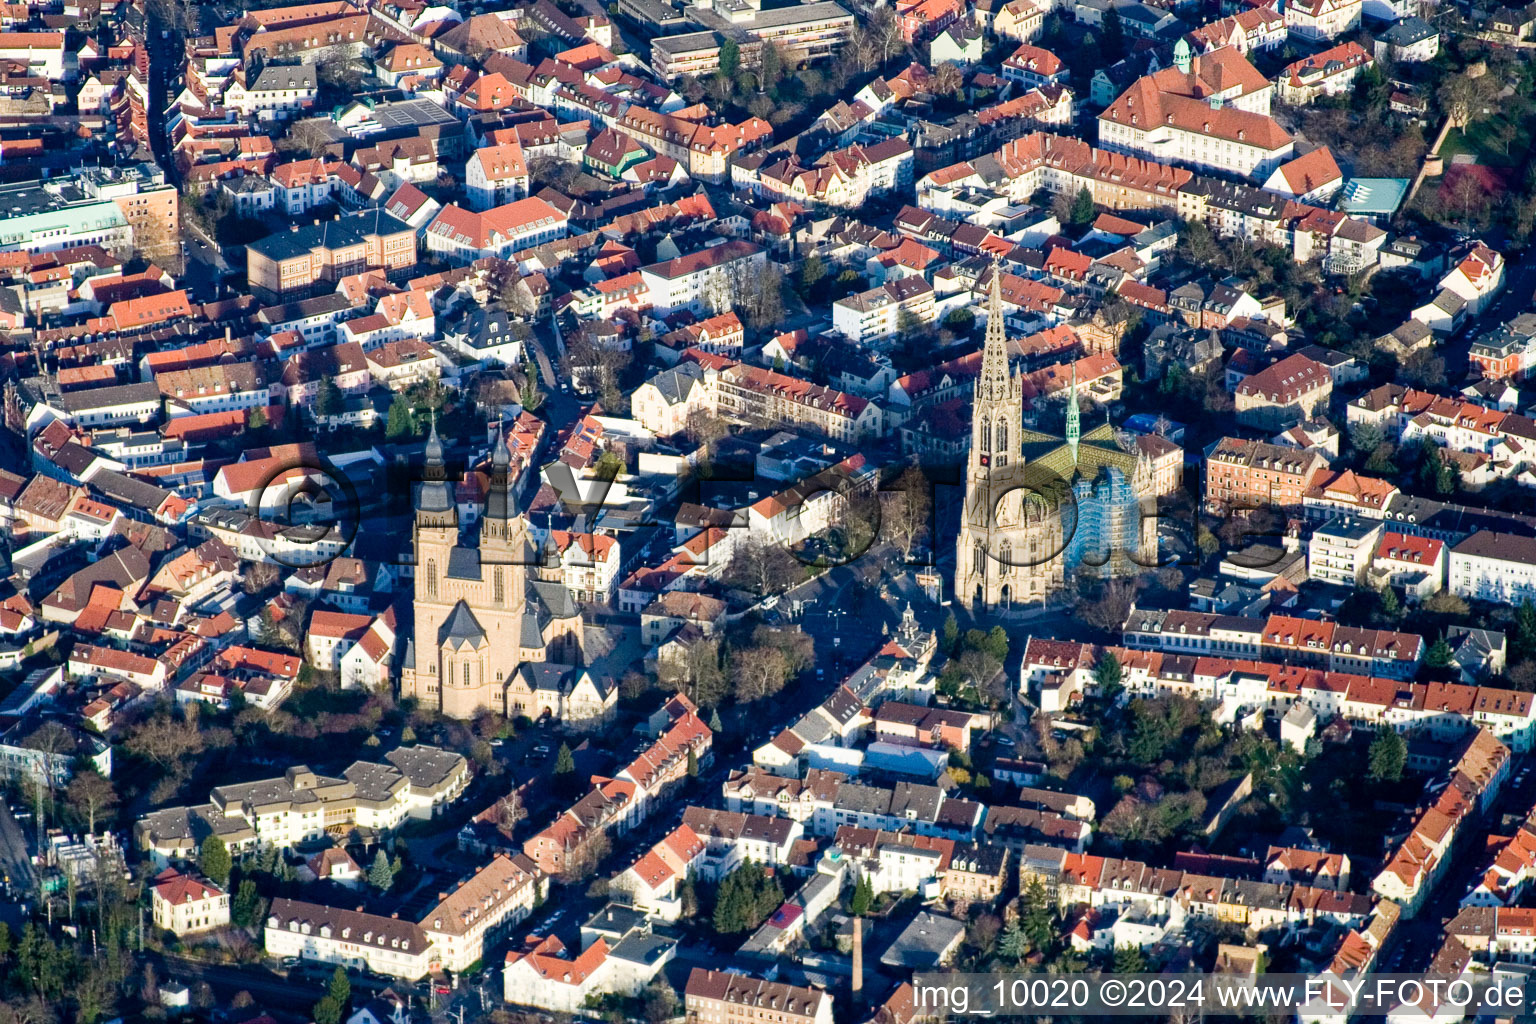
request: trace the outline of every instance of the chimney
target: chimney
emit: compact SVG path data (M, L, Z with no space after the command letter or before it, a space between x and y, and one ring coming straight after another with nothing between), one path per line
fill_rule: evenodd
M852 953L852 972L851 989L852 1001L856 1007L861 1004L862 986L862 917L856 915L853 920Z

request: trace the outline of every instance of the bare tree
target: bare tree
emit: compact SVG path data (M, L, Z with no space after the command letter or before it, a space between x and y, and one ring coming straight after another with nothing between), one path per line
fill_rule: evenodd
M596 873L599 866L611 849L611 844L605 833L599 832L581 844L569 854L565 867L558 875L560 881L567 885L574 885L586 880Z
M146 262L158 264L175 275L182 273L185 264L181 254L181 241L179 235L158 217L143 220L134 226L133 233L135 253Z
M620 384L620 377L633 361L633 351L593 343L589 338L579 334L572 337L560 361L562 371L569 379L581 381L582 385L597 393L604 406L610 409L620 408L624 397Z
M332 123L327 119L319 118L305 118L293 122L284 136L277 144L278 149L291 153L302 153L310 157L322 157L331 142L331 136L327 126Z
M67 787L66 794L71 806L80 814L86 817L90 834L95 835L98 816L109 812L117 803L117 794L111 781L95 771L84 771L77 774Z
M1127 580L1113 579L1105 582L1094 600L1079 602L1075 610L1078 618L1092 627L1108 632L1117 632L1122 628L1134 601L1136 592L1135 584Z
M731 431L729 423L708 409L696 408L689 413L684 430L687 435L694 443L712 451L715 444L729 435Z
M781 650L771 647L748 647L733 651L730 660L731 672L736 698L739 703L747 703L772 696L781 690L788 677L788 664L785 655Z
M281 572L274 563L264 562L242 562L241 581L243 591L247 594L258 594L277 584L281 578Z
M681 657L664 658L658 666L658 678L663 685L686 692L697 704L715 705L725 694L725 677L720 662L719 641L712 637L699 637L687 646Z
M952 62L945 62L936 67L932 80L931 90L935 95L955 97L959 95L964 85L964 76L959 66Z
M496 804L496 819L498 827L509 834L513 832L517 823L527 817L527 811L516 788L511 791Z
M907 44L893 9L889 6L883 5L876 9L870 21L870 30L881 65L885 64Z
M195 724L176 720L169 712L159 712L144 721L128 735L124 742L126 748L155 762L165 769L176 770L180 768L182 759L201 750L203 743Z
M525 318L532 318L537 310L537 301L523 276L519 271L516 264L509 260L496 260L487 272L486 281L490 299L515 315Z
M793 555L780 544L765 539L752 539L738 545L725 569L723 576L728 585L749 591L760 597L783 590L804 578L805 568Z
M889 488L882 492L883 503L882 518L887 538L902 549L904 558L910 559L913 548L918 539L927 537L932 513L931 483L920 467L913 465L903 471Z

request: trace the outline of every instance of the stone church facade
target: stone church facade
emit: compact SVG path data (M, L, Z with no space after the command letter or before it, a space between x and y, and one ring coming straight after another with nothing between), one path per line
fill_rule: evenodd
M414 551L415 561L413 629L401 671L400 693L455 719L469 719L486 710L503 716L603 718L615 703L612 688L603 689L583 669L583 630L579 607L565 586L557 553L551 565L548 550L535 554L523 516L516 511L509 451L500 439L493 454L490 489L476 538L469 544L461 534L454 488L446 476L443 449L434 425L426 450L425 477L415 497Z
M974 613L1043 603L1064 586L1069 575L1084 570L1096 575L1131 575L1155 564L1157 540L1153 475L1147 458L1120 446L1109 423L1082 432L1075 375L1068 403L1065 437L1024 428L1023 378L1010 370L1001 303L1000 274L993 268L982 367L974 390L971 443L966 472L966 492L956 553L954 593L961 606Z

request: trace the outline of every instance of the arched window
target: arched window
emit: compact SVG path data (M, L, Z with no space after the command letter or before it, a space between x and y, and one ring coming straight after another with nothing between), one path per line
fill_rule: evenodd
M503 569L500 567L495 567L493 575L493 581L494 601L496 605L501 606L505 604L505 595Z
M983 545L979 539L973 546L973 567L972 572L976 574L982 574L984 567L984 556Z
M980 436L983 451L990 451L989 443L990 439L990 428L988 419L983 419L979 436Z
M471 684L471 665L467 662L462 665L462 682L465 687L469 687Z
M1002 572L1005 574L1011 573L1013 566L1011 541L1004 540L1001 545L999 553L999 559L1002 564Z
M429 559L426 563L426 594L428 598L436 598L438 593L436 561Z
M999 421L996 426L995 431L995 442L993 446L993 451L1006 451L1008 447L1008 430L1006 421Z

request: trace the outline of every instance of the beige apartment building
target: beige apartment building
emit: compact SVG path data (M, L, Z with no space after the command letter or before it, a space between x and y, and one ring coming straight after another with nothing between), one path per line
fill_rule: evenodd
M355 830L392 831L410 817L429 818L462 793L469 780L468 764L463 756L428 746L401 747L386 754L386 763L355 761L339 778L322 776L303 765L291 767L281 777L213 788L207 804L165 808L146 814L135 823L135 844L159 866L193 856L208 834L219 835L235 856L260 848L285 848L326 835L343 840Z
M686 984L684 1006L687 1024L790 1024L832 1024L832 995L823 989L762 980L745 975L694 967Z
M417 236L412 226L379 210L368 210L275 234L247 245L247 277L253 293L270 301L288 301L303 298L348 276L370 270L399 271L414 266L417 260Z
M547 884L532 861L521 854L511 855L499 854L488 864L446 895L424 915L421 924L434 947L434 960L445 970L460 972L484 957L486 948L505 936L509 930L529 916L540 897L541 887Z

